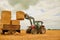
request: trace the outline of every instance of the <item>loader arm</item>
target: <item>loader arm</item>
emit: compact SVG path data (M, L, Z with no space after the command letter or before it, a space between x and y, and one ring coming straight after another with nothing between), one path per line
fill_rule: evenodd
M28 19L29 20L31 25L35 25L35 19L27 14L25 14L25 19Z

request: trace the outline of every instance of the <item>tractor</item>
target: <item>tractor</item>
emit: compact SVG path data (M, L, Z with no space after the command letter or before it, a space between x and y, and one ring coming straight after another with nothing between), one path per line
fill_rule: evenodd
M27 28L26 33L33 34L38 34L38 33L42 34L46 33L46 29L44 25L43 26L43 21L34 21L36 20L32 17L26 14L25 17L27 19L30 21L31 26L28 26L28 30Z

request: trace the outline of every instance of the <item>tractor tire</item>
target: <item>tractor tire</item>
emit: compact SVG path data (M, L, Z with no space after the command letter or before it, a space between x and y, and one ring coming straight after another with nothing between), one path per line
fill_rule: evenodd
M7 30L2 30L2 34L6 34L4 33L9 31Z
M6 31L2 30L2 34L5 34L5 32Z
M25 32L30 34L31 32L31 26L27 26L30 27L26 30L27 31Z
M27 29L26 32L27 33L31 33L31 29Z
M16 30L16 32L20 33L20 30Z
M37 34L37 30L36 29L32 29L31 32L33 34Z
M16 33L16 30L10 30L9 29L8 34L12 34Z
M42 27L41 29L40 27L40 34L45 34L46 32L46 28Z

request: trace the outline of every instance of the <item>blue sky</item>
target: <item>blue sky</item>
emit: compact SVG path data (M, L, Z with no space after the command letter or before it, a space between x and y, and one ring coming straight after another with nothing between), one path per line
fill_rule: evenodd
M31 17L32 15L35 19L36 20L42 20L43 21L45 26L46 26L47 30L48 28L51 29L60 29L60 0L0 0L0 12L3 10L10 10L12 13L12 18L10 19L15 20L16 18L16 11L21 10L30 15ZM26 27L30 25L29 21L25 19L26 20L21 21L20 23L22 27L20 28L22 29L26 29L28 28ZM1 12L0 14L1 16ZM0 16L0 18L1 18L1 17ZM26 24L27 24L27 25L26 25Z

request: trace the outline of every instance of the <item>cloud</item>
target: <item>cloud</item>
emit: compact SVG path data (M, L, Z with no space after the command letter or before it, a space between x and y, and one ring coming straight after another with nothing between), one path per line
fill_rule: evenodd
M60 16L60 13L55 14L57 15L53 15L56 16Z
M59 29L60 28L60 19L59 20L60 16L58 16L58 15L60 15L60 1L59 0L40 0L36 5L30 7L30 9L28 9L28 11L27 11L30 15L32 15L36 20L42 20L44 22L44 24L46 26L46 28L56 28L56 29ZM42 8L44 12L41 11ZM57 16L56 16L57 15Z
M0 9L3 10L13 10L14 9L9 3L7 0L1 0L3 1L0 0Z
M20 11L22 9L28 9L29 7L29 5L35 5L36 4L38 0L8 0L11 5L14 6L15 6L16 9L17 7L17 11L19 7Z
M38 0L0 0L0 8L3 8L0 10L15 10L13 11L18 10L23 10L28 9L30 5L35 5L36 4Z
M9 4L8 0L0 0L0 20L1 18L1 11L6 10L12 11L11 12L15 10L14 7L13 7Z

